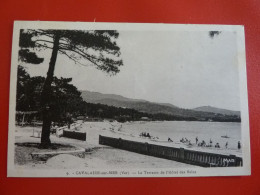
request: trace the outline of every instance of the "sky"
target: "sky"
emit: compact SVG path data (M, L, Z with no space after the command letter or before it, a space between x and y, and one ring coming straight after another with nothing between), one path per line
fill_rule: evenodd
M120 72L113 77L99 70L92 66L84 67L76 64L63 55L58 55L54 76L61 77L72 77L72 82L78 89L104 93L121 95L129 98L142 99L154 102L165 103L169 103L182 108L195 108L201 106L212 106L220 108L235 110L240 110L238 63L237 59L236 36L235 32L223 31L218 35L211 38L208 31L193 32L188 31L119 31L119 38L116 40L121 51L121 57L125 66L120 67ZM50 58L50 52L45 51L41 54L45 59L43 63L39 65L26 65L27 69L31 76L46 76L48 65Z

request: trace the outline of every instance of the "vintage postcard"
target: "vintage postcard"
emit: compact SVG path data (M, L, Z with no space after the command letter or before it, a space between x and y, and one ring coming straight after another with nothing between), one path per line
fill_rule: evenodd
M249 127L245 50L244 26L231 25L201 25L155 24L106 23L61 22L15 21L13 35L10 94L8 159L8 177L179 177L251 175Z

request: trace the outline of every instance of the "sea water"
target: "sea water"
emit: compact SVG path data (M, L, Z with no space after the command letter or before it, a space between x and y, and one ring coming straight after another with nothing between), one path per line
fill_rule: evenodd
M137 122L123 123L120 131L131 135L135 137L139 136L142 132L148 133L158 141L158 144L161 140L163 142L168 142L168 137L172 140L174 144L184 144L179 141L183 138L189 140L190 140L191 144L197 148L196 141L196 137L198 138L198 142L202 142L203 139L208 146L210 144L210 140L212 140L212 147L206 149L217 149L214 147L216 143L219 143L221 149L226 150L232 150L241 154L241 150L238 150L238 142L241 142L241 123L227 122L209 122L187 121L151 121L147 122L143 121L135 121Z

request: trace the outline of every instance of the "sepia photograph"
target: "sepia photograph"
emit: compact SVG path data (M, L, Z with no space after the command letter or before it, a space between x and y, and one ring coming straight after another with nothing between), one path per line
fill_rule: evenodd
M179 177L251 175L246 66L244 32L243 26L233 25L207 25L108 23L15 21L13 35L9 115L8 164L8 177Z

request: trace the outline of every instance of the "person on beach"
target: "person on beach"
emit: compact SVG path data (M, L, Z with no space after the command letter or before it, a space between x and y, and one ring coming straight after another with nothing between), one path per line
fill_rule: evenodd
M210 138L210 143L209 147L212 147L212 140Z
M70 129L72 123L72 119L70 115L69 115L67 119L68 130L69 129Z
M226 142L225 146L226 150L228 146L228 142Z
M238 143L238 149L241 149L241 145L239 140Z
M168 137L168 142L173 142L171 139L171 138Z
M220 147L219 143L216 143L215 148L220 148Z
M196 146L198 142L198 135L196 138Z
M65 125L67 124L68 129L70 129L71 125L73 122L72 118L72 114L71 114L68 112L66 112Z

